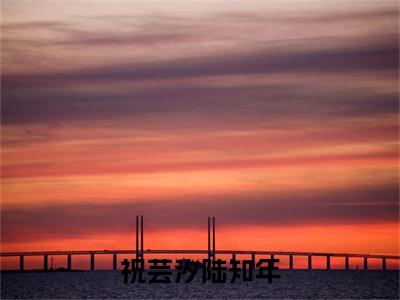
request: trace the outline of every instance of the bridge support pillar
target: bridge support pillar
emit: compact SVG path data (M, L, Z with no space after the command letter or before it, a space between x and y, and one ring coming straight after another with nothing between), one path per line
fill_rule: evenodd
M293 255L289 255L289 269L292 270L293 270Z
M117 270L117 254L113 254L113 271L116 272Z
M386 258L382 258L382 270L386 270Z
M368 258L366 257L364 257L364 270L368 270Z
M23 272L24 270L24 256L22 255L20 255L20 271Z
M251 255L252 267L254 271L256 267L256 255L257 254L253 253Z
M312 257L310 254L308 257L308 270L312 270Z
M94 253L91 253L90 256L90 271L93 272L94 272L95 268L95 257Z
M70 271L71 271L72 267L72 258L71 254L68 254L67 257L67 270Z
M348 270L349 270L349 266L350 266L349 262L349 258L347 255L345 258L345 269Z
M48 255L44 255L44 271L47 272L48 270Z
M327 264L326 262L327 268L327 270L330 270L331 268L330 259L330 255L327 255L326 259L327 257Z

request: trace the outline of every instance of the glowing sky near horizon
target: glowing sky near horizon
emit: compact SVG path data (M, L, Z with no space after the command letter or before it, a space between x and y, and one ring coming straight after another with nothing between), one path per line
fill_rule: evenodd
M206 216L215 215L218 221L218 246L223 249L233 248L355 252L397 254L399 249L398 154L398 14L396 1L85 1L34 1L4 0L2 6L2 251L27 250L133 248L134 215L144 213L147 225L147 248L206 248Z

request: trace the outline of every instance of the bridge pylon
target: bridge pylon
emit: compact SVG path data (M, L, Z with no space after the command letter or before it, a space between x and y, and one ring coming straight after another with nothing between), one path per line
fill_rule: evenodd
M215 233L215 218L213 215L212 220L212 235L211 232L211 217L208 217L208 259L211 259L215 260L215 251L216 253L215 246L216 242Z
M140 224L139 221L139 215L136 215L136 247L135 249L136 259L143 259L144 261L144 219L143 215L140 215Z

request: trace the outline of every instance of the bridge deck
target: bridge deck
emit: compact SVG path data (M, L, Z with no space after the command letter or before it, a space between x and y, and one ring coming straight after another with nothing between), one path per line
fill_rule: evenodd
M388 259L400 259L400 255L367 254L345 253L310 252L300 252L278 251L263 251L241 250L216 250L215 254L236 254L275 255L311 256L320 256L343 257L385 258ZM0 257L25 256L32 256L55 255L68 255L113 254L135 254L137 250L69 250L65 251L40 251L18 252L4 252L0 253ZM158 250L148 249L143 251L146 254L207 254L208 250Z

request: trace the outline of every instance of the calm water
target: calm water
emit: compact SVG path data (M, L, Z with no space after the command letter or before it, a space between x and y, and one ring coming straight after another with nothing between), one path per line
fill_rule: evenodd
M264 279L257 279L248 283L242 282L221 284L201 283L201 272L196 277L192 283L150 284L124 284L122 274L109 271L58 273L1 273L1 298L129 298L342 298L374 298L399 299L399 271L330 271L318 270L308 271L304 270L288 271L279 271L282 277L269 284Z

